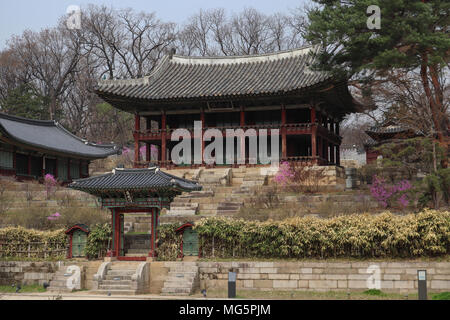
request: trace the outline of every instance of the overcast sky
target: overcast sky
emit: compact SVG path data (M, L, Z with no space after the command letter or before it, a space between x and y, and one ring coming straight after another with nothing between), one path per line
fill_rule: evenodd
M4 48L7 40L13 35L18 35L27 29L38 31L46 27L55 26L59 18L66 13L67 8L71 5L77 5L82 7L89 3L110 5L116 8L132 8L137 11L156 12L158 17L165 21L170 21L179 23L183 22L191 15L197 12L201 9L216 8L224 8L231 12L238 12L247 7L252 7L264 13L268 14L276 12L286 12L291 9L298 7L309 0L198 0L111 0L109 1L102 0L0 0L0 49Z

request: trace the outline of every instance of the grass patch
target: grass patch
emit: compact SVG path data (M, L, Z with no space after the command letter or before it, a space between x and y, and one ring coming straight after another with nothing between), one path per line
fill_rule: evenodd
M328 291L324 292L314 291L274 291L276 290L268 291L237 289L236 299L260 299L283 300L406 300L404 299L413 300L417 300L418 298L417 294L409 294L407 297L405 294L395 293L383 293L380 295L371 295L364 292ZM227 298L228 296L227 290L209 289L207 292L207 298ZM196 297L201 297L201 294L197 294Z
M450 300L450 292L443 292L436 294L432 295L432 300Z
M46 289L41 285L25 285L20 289L19 293L33 293L46 292ZM15 286L11 286L3 285L4 286L0 286L0 292L3 293L14 293L16 292L16 288Z
M381 291L382 290L374 289L370 289L363 292L363 294L364 294L372 296L376 296L385 297L387 294Z

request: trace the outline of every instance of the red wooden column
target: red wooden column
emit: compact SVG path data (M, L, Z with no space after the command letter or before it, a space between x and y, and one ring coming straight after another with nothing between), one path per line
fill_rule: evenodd
M282 129L281 127L282 141L282 158L287 158L287 143L286 124L286 110L284 105L282 105L281 116L281 121Z
M114 210L115 218L115 224L114 228L115 238L115 252L114 256L116 257L120 256L120 248L121 244L120 243L121 235L120 224L121 226L120 211L116 209Z
M139 115L135 115L135 131L134 135L135 143L135 150L134 154L135 156L134 163L134 167L138 167L140 160L140 156L139 147L140 149L139 143L139 139L141 127L140 126L141 119Z
M311 142L311 148L312 152L311 153L312 157L316 157L317 155L317 145L316 138L317 134L316 117L316 112L315 107L312 107L311 110L311 123L312 127Z
M167 163L165 163L166 161L166 133L167 135L166 128L166 114L164 110L162 114L161 125L161 134L162 138L161 145L161 159L163 166Z
M149 257L155 257L156 255L156 244L157 220L157 215L158 213L156 208L152 208L151 211L151 250L149 254Z
M202 134L200 138L201 140L201 148L202 166L204 163L204 157L205 141L203 139L203 135L205 128L205 115L203 107L201 110L200 118L202 125Z
M247 162L246 157L246 148L245 137L241 137L240 139L239 148L240 146L240 150L237 151L240 153L240 158L243 159L244 159L244 164ZM246 126L245 108L242 105L240 108L240 127L245 131L244 127ZM238 163L238 159L236 159L236 164Z
M116 256L116 247L117 249L116 240L116 209L112 208L111 211L111 225L112 235L111 240L112 238L110 254L109 256L114 257Z
M326 164L329 164L329 156L328 151L329 143L327 139L324 139L323 143L325 147L325 152L324 157L326 161Z

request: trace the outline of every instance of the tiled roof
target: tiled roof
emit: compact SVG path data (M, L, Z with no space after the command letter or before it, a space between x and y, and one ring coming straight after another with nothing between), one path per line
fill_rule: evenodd
M32 120L0 113L0 130L3 135L10 140L15 141L23 145L45 150L50 153L53 152L66 154L70 156L76 156L93 159L104 158L110 155L119 153L119 149L114 145L101 145L90 143L72 134L57 122L53 121Z
M271 94L286 93L317 85L330 79L330 75L317 71L312 71L309 66L313 64L313 58L311 53L319 50L318 46L307 46L299 49L270 54L224 57L191 57L175 55L171 56L165 56L154 71L147 77L131 80L110 80L100 81L96 92L100 97L114 96L156 101L179 99L266 95Z
M96 194L100 191L109 191L113 192L129 190L143 191L144 190L164 190L171 189L185 191L197 191L203 189L198 183L174 176L162 171L158 168L141 169L116 169L109 173L104 175L77 180L70 184L69 188L75 189Z
M408 130L409 129L405 127L400 125L389 125L387 126L373 126L366 130L366 132L381 133L396 133L403 132Z

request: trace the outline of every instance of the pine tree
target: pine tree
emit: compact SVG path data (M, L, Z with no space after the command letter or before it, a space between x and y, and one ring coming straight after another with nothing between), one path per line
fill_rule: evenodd
M390 70L416 70L420 73L422 85L427 101L427 106L431 111L434 128L437 138L447 154L442 165L447 166L449 150L449 120L444 99L442 78L448 75L450 49L449 22L450 2L446 0L330 0L312 0L319 5L309 11L310 24L305 36L308 41L321 44L324 49L319 56L317 68L331 72L336 76L359 81L367 89L377 80L382 79ZM376 5L380 10L380 26L370 26L375 11L367 10L372 5Z

